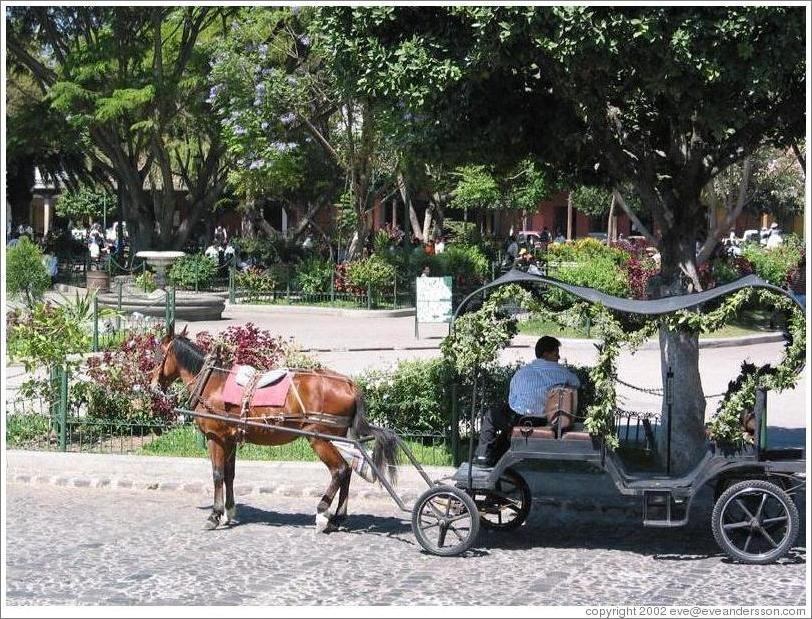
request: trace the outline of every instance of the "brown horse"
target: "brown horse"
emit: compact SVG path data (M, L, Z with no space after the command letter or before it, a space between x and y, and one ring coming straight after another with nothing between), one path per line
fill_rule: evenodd
M156 367L151 371L151 385L164 389L176 379L181 379L192 394L191 404L197 412L233 417L235 423L196 417L196 424L206 438L213 471L214 499L212 511L205 524L206 529L216 529L225 513L225 524L237 522L233 489L237 444L241 440L260 445L276 446L292 442L299 435L279 429L286 427L326 435L359 437L373 435L376 439L372 459L380 471L388 471L390 478L395 474L396 439L392 431L371 427L365 418L363 398L353 381L341 374L325 370L296 370L283 407L249 407L243 416L242 406L224 403L222 393L229 371L219 367L205 368L207 358L206 353L186 337L186 330L175 336L173 324L158 346ZM324 531L333 530L346 518L348 493L352 470L330 439L307 437L313 450L329 469L332 478L317 508L316 529ZM332 516L328 511L338 490L339 494L337 509ZM239 425L242 420L264 423L266 427ZM222 495L225 483L225 503Z

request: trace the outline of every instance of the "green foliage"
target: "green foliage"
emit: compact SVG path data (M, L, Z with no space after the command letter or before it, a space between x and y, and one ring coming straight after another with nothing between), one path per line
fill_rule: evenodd
M46 303L36 303L30 311L16 321L10 328L8 334L8 351L12 359L20 359L28 372L36 368L47 367L57 364L64 364L68 354L86 352L89 348L89 336L64 308Z
M217 275L218 267L216 263L202 253L193 255L185 255L172 264L168 272L169 279L176 285L183 288L205 288L209 286Z
M307 293L322 293L328 291L334 267L332 262L328 260L316 257L312 257L305 260L298 265L296 271L296 280L301 290Z
M391 286L394 280L395 272L394 268L378 255L372 255L370 257L349 263L347 270L347 278L352 285L362 287L365 291L368 285L375 292L379 291L388 286Z
M45 438L47 438L51 430L50 418L45 415L25 413L14 413L6 416L6 446L12 448L24 448Z
M601 216L609 212L612 198L612 193L604 188L592 186L582 185L577 187L571 192L570 196L574 208L580 212L592 216Z
M783 286L787 283L789 275L801 260L801 245L791 237L788 237L782 245L771 249L764 248L755 243L748 243L742 249L742 255L753 267L756 274L763 279L777 286Z
M357 382L364 394L368 416L373 423L408 433L446 433L450 425L451 404L450 400L448 368L441 359L402 361L392 370L371 370L357 378Z
M510 206L530 212L536 211L540 202L549 198L552 191L552 185L548 175L533 161L528 159L521 162L518 166L518 171L514 176L513 186L510 191Z
M457 168L454 174L457 178L457 184L453 191L450 205L456 208L467 210L486 209L497 209L503 206L504 200L498 184L492 173L486 166L476 165L468 165Z
M509 342L517 332L516 319L504 312L502 306L506 301L511 300L520 307L528 307L530 303L530 296L528 292L514 285L508 285L495 290L477 311L465 313L455 321L453 331L442 341L441 348L444 360L462 377L473 378L480 371L486 372L497 365L499 353Z
M22 298L30 308L51 286L51 280L47 270L43 263L43 255L39 247L26 236L21 236L16 245L7 249L6 256L6 285L8 294Z
M453 277L456 284L461 285L469 285L483 282L489 273L490 263L480 248L474 245L465 245L455 243L447 246L444 252L430 257L429 261L433 276L449 275Z
M84 186L77 190L68 190L60 194L56 202L55 209L57 215L64 218L79 221L97 220L103 217L105 206L110 214L117 208L116 197L89 187Z
M624 297L629 295L629 285L627 273L611 259L594 257L588 261L564 265L555 271L555 278L572 284L594 288L615 296Z
M275 280L260 269L254 268L250 268L243 271L237 272L235 276L235 285L238 290L247 292L249 299L254 298L260 294L266 294L272 292L275 286Z
M135 285L138 289L148 293L155 291L157 286L154 272L144 270L140 275L135 277L134 282Z
M571 242L549 245L547 252L547 257L549 262L588 262L596 259L613 261L616 265L623 265L629 260L630 254L616 247L608 246L595 238L582 238Z

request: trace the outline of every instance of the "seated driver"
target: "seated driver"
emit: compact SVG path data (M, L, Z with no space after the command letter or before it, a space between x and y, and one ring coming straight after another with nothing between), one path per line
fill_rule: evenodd
M581 383L577 376L564 366L558 363L560 343L555 337L543 336L537 342L535 348L536 359L518 369L511 380L508 403L509 409L500 404L493 405L483 418L476 458L473 463L478 466L489 467L493 466L497 458L496 445L499 433L508 430L521 416L534 416L543 417L550 387L561 385L566 385L580 389Z

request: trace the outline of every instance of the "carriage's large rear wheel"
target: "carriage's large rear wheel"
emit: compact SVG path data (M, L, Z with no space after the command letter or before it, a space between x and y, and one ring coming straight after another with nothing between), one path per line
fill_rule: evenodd
M515 529L522 525L530 513L532 497L528 484L519 474L509 468L501 474L492 490L476 490L473 495L480 514L480 520L483 527L487 529L506 531Z
M797 538L799 530L799 518L797 508L791 497L776 484L762 480L745 480L729 486L716 501L712 516L712 528L715 539L723 551L732 559L749 564L764 564L774 562L788 553Z
M478 534L480 521L476 504L466 493L459 489L449 486L436 486L429 489L418 498L413 509L412 520L412 528L417 541L427 551L438 556L455 556L467 551L473 544Z

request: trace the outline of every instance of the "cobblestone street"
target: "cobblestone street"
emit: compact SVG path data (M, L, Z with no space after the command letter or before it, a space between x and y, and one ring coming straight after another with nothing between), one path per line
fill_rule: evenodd
M211 505L207 495L179 492L39 486L10 483L7 488L7 600L10 605L175 605L319 605L427 605L450 604L593 605L602 604L803 605L806 600L804 577L806 554L804 533L790 556L775 566L745 566L731 563L720 554L708 526L707 513L697 511L689 528L672 530L643 529L635 519L580 518L575 521L544 518L544 507L535 506L527 524L516 532L504 534L482 532L472 553L458 558L438 558L422 552L413 535L406 515L388 501L351 501L348 529L328 535L314 533L314 499L253 494L237 498L241 525L205 533L201 527Z

